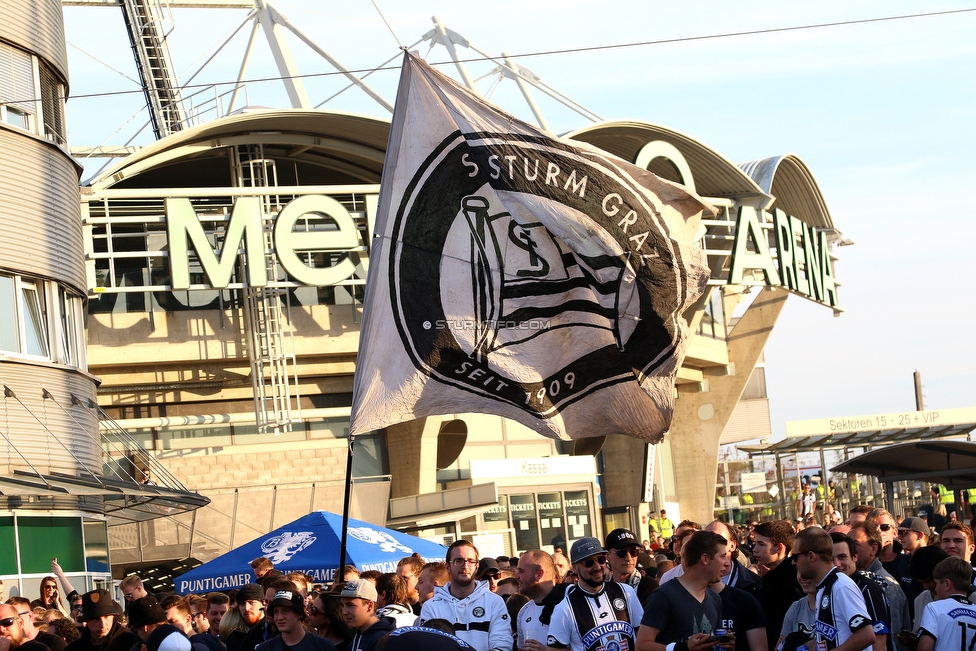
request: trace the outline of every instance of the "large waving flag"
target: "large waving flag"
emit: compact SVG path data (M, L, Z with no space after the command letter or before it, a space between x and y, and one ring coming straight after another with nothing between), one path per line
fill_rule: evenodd
M701 249L694 242L703 210L713 209L690 191L588 145L556 138L499 110L409 53L405 56L385 162L368 276L352 412L352 433L361 433L421 417L469 412L497 414L517 421L549 437L565 439L620 433L656 442L669 429L673 410L674 378L684 356L688 330L681 315L702 293L708 276Z

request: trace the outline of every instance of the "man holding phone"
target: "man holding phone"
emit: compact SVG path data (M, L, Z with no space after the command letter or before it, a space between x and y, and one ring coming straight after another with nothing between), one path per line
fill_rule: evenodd
M735 638L726 631L724 635L718 634L721 627L722 601L718 594L708 589L709 584L720 581L723 573L728 569L727 541L721 535L708 531L697 531L682 545L682 560L683 574L676 579L668 582L652 593L647 603L638 633L636 647L637 651L703 651L717 645L730 650L735 648Z

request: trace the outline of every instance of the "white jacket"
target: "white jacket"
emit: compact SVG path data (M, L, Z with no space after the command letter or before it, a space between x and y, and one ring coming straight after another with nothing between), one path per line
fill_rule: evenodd
M397 628L413 626L418 618L407 606L399 604L390 604L376 611L376 615L380 617L385 617L393 619Z
M473 592L464 599L458 599L450 594L450 581L446 586L435 588L433 597L423 604L418 626L432 619L445 619L455 626L455 634L478 651L510 651L513 641L512 630L505 601L489 589L487 582L479 582Z

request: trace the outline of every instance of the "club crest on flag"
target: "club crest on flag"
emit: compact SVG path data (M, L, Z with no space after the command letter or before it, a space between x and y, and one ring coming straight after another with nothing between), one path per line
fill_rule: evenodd
M551 437L571 438L619 432L655 441L669 427L674 376L684 352L685 326L679 314L701 294L707 277L700 250L691 243L704 203L691 193L587 145L559 140L502 113L407 54L384 171L367 292L353 410L353 432L365 431L423 416L470 411L499 414L519 421Z

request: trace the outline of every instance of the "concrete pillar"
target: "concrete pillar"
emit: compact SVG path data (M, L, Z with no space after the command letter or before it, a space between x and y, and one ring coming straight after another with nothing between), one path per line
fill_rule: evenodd
M611 508L636 506L644 500L643 484L646 459L646 442L640 439L622 436L608 436L602 451L606 470L602 487L602 495L605 506Z
M712 520L714 504L719 442L723 432L760 356L788 295L785 290L767 287L762 290L728 336L727 340L729 360L735 371L732 375L708 376L707 391L686 390L680 387L672 427L668 436L671 446L676 491L681 504L681 516L704 524Z
M391 497L402 497L436 491L436 469L439 419L420 418L413 421L386 427L386 443L391 476Z

